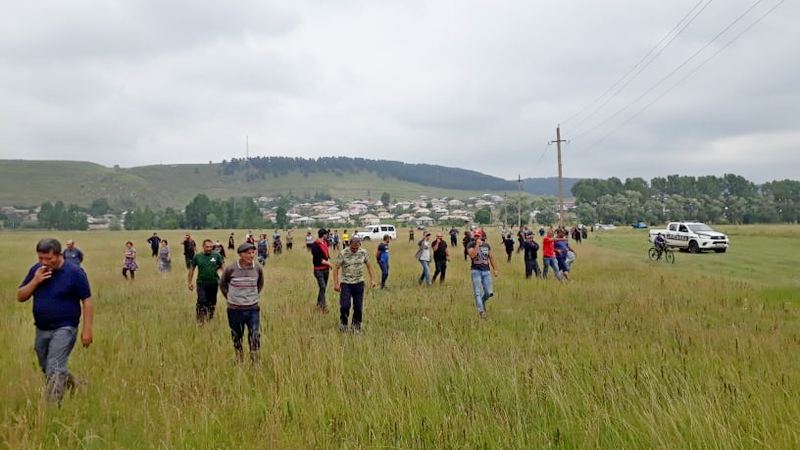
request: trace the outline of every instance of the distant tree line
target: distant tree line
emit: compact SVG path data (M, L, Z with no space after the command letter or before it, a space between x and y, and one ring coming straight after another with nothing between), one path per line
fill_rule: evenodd
M61 200L54 203L46 202L41 205L41 209L38 215L39 226L45 228L61 230L85 230L88 228L87 217L87 213L76 205L72 204L66 206Z
M758 185L738 175L727 174L720 177L712 176L684 176L674 175L652 178L649 183L642 178L628 178L623 182L619 178L599 179L584 179L576 182L571 191L575 198L577 218L584 223L631 223L642 221L653 224L674 220L697 220L712 223L746 224L755 223L797 223L800 219L800 181L787 180L773 181Z
M252 199L246 197L212 200L204 194L198 194L185 208L183 213L170 208L160 211L154 211L147 207L143 209L139 208L130 212L126 215L125 228L130 230L149 229L172 229L185 228L190 229L253 228L259 228L267 225L263 219L259 209Z
M343 157L300 158L280 157L252 157L245 159L234 159L222 162L222 174L228 175L244 173L248 180L256 178L264 178L269 175L276 177L286 175L292 171L298 171L305 176L315 173L331 173L338 177L361 172L372 172L381 177L390 177L427 186L450 189L475 190L492 190L496 191L516 189L516 183L496 177L469 170L426 164L408 164L403 162Z

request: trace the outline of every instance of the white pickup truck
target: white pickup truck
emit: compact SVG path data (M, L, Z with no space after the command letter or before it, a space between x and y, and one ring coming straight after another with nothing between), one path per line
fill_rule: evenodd
M649 239L651 243L659 232L665 237L668 246L675 248L686 250L693 253L698 253L705 250L712 250L718 253L725 253L729 245L729 238L724 234L716 231L705 224L697 222L671 222L666 229L651 229L649 232Z

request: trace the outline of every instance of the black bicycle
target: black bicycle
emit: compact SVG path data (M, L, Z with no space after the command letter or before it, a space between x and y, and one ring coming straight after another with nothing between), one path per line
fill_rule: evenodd
M648 256L651 261L657 261L662 259L668 263L674 264L675 260L675 256L673 251L669 247L665 247L662 249L655 247L651 247L648 251Z

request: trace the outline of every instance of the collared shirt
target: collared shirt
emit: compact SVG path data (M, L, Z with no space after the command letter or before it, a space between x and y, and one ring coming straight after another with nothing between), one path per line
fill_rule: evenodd
M365 265L368 260L368 252L360 247L356 252L352 252L350 248L347 247L339 253L335 261L336 265L341 268L342 274L341 282L347 284L354 284L364 282Z
M81 315L81 301L92 296L88 280L84 271L79 266L65 261L61 268L52 271L52 276L38 285L33 293L33 314L36 327L45 330L52 330L66 326L78 327ZM43 265L39 262L31 267L20 287L27 285L33 278L36 271Z

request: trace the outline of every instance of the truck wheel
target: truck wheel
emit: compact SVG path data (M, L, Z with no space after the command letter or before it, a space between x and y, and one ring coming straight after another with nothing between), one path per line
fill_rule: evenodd
M726 251L726 249L724 248L720 249L715 249L715 252L718 253L725 253Z
M366 237L362 238L362 240L367 241L371 240L369 236L364 236Z
M690 241L689 244L688 249L690 253L692 253L696 254L700 252L700 249L698 243L695 241Z

